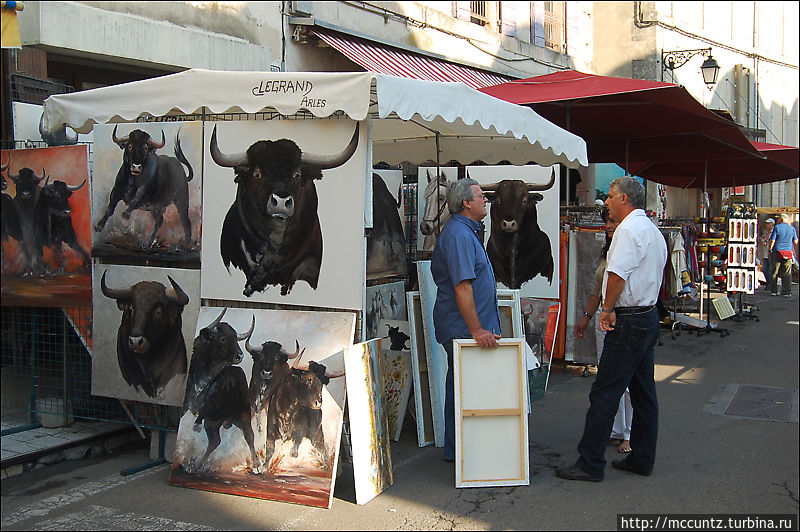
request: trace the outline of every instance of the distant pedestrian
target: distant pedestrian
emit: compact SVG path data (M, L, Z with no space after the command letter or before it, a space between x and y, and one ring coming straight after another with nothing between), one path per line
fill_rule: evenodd
M791 297L791 270L794 258L793 251L793 246L798 245L798 237L796 231L790 224L791 218L788 213L782 213L770 236L769 247L771 253L770 258L772 269L770 280L770 284L772 296L778 296L777 281L780 276L782 286L781 291L782 295L787 298Z
M451 214L436 242L431 261L431 272L438 290L433 314L436 339L444 348L447 354L448 367L445 385L446 391L444 415L445 427L443 459L448 462L455 461L455 428L453 350L453 338L473 338L482 348L496 348L500 327L495 275L481 239L481 221L487 214L486 203L488 202L476 180L467 178L458 180L450 185L447 192L447 205Z
M659 317L656 305L667 257L667 248L663 235L644 212L644 189L635 178L623 177L612 181L606 202L611 220L618 222L608 254L606 273L604 277L602 311L600 317L600 329L607 332L595 381L590 392L590 406L587 412L583 435L578 447L579 457L574 465L558 469L556 475L571 480L602 481L604 477L605 455L619 401L627 386L635 413L632 424L630 443L632 451L625 459L612 461L613 468L649 476L654 466L658 427L658 408L654 378L654 348L659 334Z
M775 224L775 220L770 217L764 221L764 225L758 241L759 257L761 261L761 270L765 278L765 289L768 290L771 288L770 252L769 245L770 236Z

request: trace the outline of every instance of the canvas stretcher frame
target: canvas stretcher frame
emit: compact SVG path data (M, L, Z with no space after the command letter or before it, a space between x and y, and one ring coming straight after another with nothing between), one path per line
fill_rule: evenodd
M453 343L454 351L456 454L456 488L530 485L527 416L525 404L525 382L527 375L522 339L498 339L498 347L492 350L481 349L474 340L455 339ZM486 379L486 375L494 375L493 379Z
M423 318L419 290L406 293L409 322L409 329L411 349L413 387L418 446L422 447L434 444L434 436L429 381L423 326Z

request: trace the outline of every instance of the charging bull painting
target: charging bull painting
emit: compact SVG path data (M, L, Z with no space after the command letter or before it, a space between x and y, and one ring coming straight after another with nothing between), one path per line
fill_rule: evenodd
M203 297L307 305L338 308L359 308L364 274L357 257L364 256L363 222L366 138L358 123L342 120L267 121L220 122L213 127L208 144L204 181L203 240L203 268L211 273L203 280Z
M3 150L0 159L2 171L2 301L3 305L91 307L90 215L88 176L88 151L85 145L35 149Z
M328 508L332 501L345 399L344 359L342 349L352 344L356 314L347 312L313 312L204 307L200 310L183 412L180 422L170 478L172 485Z
M367 252L366 271L367 279L375 279L395 275L405 275L407 270L406 255L404 200L402 190L403 178L401 170L372 170L372 202L373 222L367 236Z
M558 298L558 262L559 206L558 167L522 166L479 166L466 168L467 176L479 182L490 202L487 207L488 215L484 220L485 228L484 243L500 287L519 289L521 295L527 297Z
M119 257L132 256L183 262L199 262L202 129L200 122L176 123L109 124L96 126L94 131L95 145L93 204L93 254L100 257Z
M179 406L183 405L188 371L191 361L191 347L200 302L199 293L199 270L172 269L98 264L95 268L94 283L92 394L167 405Z

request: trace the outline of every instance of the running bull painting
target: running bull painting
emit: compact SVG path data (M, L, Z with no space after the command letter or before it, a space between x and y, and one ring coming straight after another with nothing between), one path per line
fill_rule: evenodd
M288 120L274 121L220 122L211 130L205 166L204 195L214 200L203 202L203 269L213 273L203 279L203 297L355 309L360 307L360 296L363 290L363 270L352 266L363 260L365 243L363 235L366 139L363 128L349 120Z
M88 153L86 145L47 148L3 150L0 162L2 173L2 296L4 305L90 307L91 303L90 249L88 165Z
M95 127L95 157L93 177L93 254L100 257L134 257L185 262L199 261L202 128L199 122L155 123L100 125Z
M284 311L205 307L200 310L183 414L180 423L170 479L173 485L330 508L335 478L345 395L343 347L352 343L356 317L353 313Z

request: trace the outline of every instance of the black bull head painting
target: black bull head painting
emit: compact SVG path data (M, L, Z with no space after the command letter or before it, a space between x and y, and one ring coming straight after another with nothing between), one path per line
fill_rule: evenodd
M109 288L106 284L106 271L101 279L102 293L107 297L115 300L123 315L117 337L117 357L122 376L128 384L152 397L156 396L174 376L187 372L187 354L182 331L182 314L184 307L189 301L189 297L172 278L168 276L173 289L168 289L161 283L154 281L142 281L126 288Z
M552 284L554 265L550 240L547 234L540 229L537 216L537 203L543 200L543 196L537 192L547 190L553 187L556 177L553 169L550 180L544 184L528 184L521 180L504 180L497 183L480 186L491 202L491 231L487 246L487 252L497 280L512 289L518 289L526 282L539 275L543 276Z
M287 295L297 281L305 281L316 291L322 260L322 235L318 213L318 198L314 181L322 178L322 171L340 166L349 160L358 147L359 128L357 124L349 144L341 152L331 155L317 155L303 152L294 141L287 139L257 141L244 152L231 154L222 152L218 147L216 125L210 141L210 155L217 165L234 169L237 190L235 199L224 220L220 240L220 251L225 267L230 271L231 264L245 273L246 281L243 294L248 297L271 286L281 285L281 295Z

